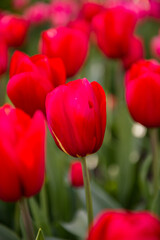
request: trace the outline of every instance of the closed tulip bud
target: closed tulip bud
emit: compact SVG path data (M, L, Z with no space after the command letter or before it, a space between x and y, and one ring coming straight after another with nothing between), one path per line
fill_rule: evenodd
M8 46L15 47L21 46L24 41L27 34L28 29L29 25L28 21L19 16L15 15L4 15L0 20L0 36L4 39ZM16 28L16 32L15 30Z
M133 36L131 41L130 44L129 51L125 57L123 59L122 57L122 62L125 69L129 69L133 63L134 63L139 60L143 59L144 55L144 52L142 40L138 37L137 36Z
M40 44L40 49L41 53L45 54L50 57L60 57L63 61L66 69L67 77L70 77L76 74L82 66L86 58L88 50L88 37L83 32L79 30L66 27L58 27L60 28L55 28L47 30L42 33Z
M102 87L96 82L89 83L89 80L85 79L80 79L70 82L65 85L60 86L47 95L46 102L46 111L49 128L58 147L66 153L74 157L83 157L94 152L98 151L102 144L104 136L106 124L106 98L105 93Z
M114 211L104 211L96 218L92 226L91 226L87 240L96 240L100 239L107 240L159 240L160 238L160 222L157 218L153 216L148 212L136 212Z
M56 87L61 84L64 84L66 79L64 66L62 60L58 58L49 58L43 55L37 55L30 57L20 51L16 51L13 55L11 60L10 69L10 79L7 86L7 93L9 97L15 106L21 109L27 113L32 116L36 110L41 110L45 115L45 103L46 95Z
M82 166L80 161L74 161L76 162L72 162L70 166L69 174L69 178L70 184L74 187L82 187L84 185L83 178Z
M94 16L95 16L103 10L104 10L104 9L103 5L99 4L95 2L85 2L85 4L84 2L80 11L80 17L84 19L88 22L91 22Z
M1 161L0 174L1 178L0 185L0 199L6 201L16 201L24 197L30 197L38 193L42 186L44 180L45 162L45 123L44 118L42 113L38 111L35 114L32 119L25 113L19 109L16 109L8 105L4 105L4 106L0 108L0 163Z
M6 44L2 39L0 42L0 75L1 75L7 71L8 61L8 48Z
M138 122L147 127L159 127L160 125L160 113L159 109L160 97L159 91L160 93L160 66L157 61L151 60L141 60L134 64L133 65L126 75L126 100L129 111L131 115L136 122Z
M114 58L121 58L123 57L128 53L130 44L134 30L137 18L135 13L132 11L122 6L116 6L118 7L109 8L105 11L97 15L93 20L93 29L96 35L96 37L98 45L102 51L107 57Z

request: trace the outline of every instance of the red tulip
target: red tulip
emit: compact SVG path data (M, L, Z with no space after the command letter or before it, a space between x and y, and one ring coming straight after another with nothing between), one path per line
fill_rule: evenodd
M160 101L160 66L157 61L149 60L141 60L133 65L126 75L126 99L129 111L134 120L138 122L147 127L159 127L160 125L160 113L159 109Z
M94 222L93 225L90 230L88 240L122 240L159 240L160 238L160 222L157 218L153 216L148 212L136 212L114 211L106 211L102 213L101 213Z
M81 156L82 157L86 156L87 154L91 154L99 150L101 146L103 141L106 123L106 98L105 93L102 87L96 82L89 83L89 80L85 79L80 79L70 82L65 85L60 86L47 95L46 102L46 111L48 123L51 132L54 138L56 143L60 149L72 156L77 157Z
M41 112L37 111L32 119L28 115L22 111L14 108L8 105L4 105L4 106L0 108L0 159L1 163L0 172L1 179L0 184L0 199L7 201L16 201L23 197L29 197L34 195L38 193L42 186L44 180L45 158L45 123L44 118Z
M70 77L76 74L80 68L83 64L86 58L88 49L88 37L81 31L74 29L73 29L66 27L61 27L57 28L53 28L43 32L40 44L40 51L50 57L60 57L63 61L66 69L67 75L67 77Z
M4 15L0 20L0 36L4 39L8 46L17 47L21 45L23 43L27 33L29 25L27 20L26 20L19 16L13 15Z
M87 21L87 22L91 22L94 16L95 16L103 10L104 10L104 9L103 5L99 4L95 2L84 2L83 6L82 4L82 9L80 11L80 17L81 17Z
M144 52L142 40L138 37L133 36L130 44L129 51L126 56L125 55L123 59L122 57L122 62L125 69L129 69L133 63L134 63L139 60L143 59L144 55Z
M9 97L15 106L23 110L27 113L32 116L37 109L41 110L45 115L45 99L47 94L60 84L64 84L66 79L64 66L62 60L58 58L49 58L43 55L37 55L29 57L24 53L17 51L13 55L11 60L10 69L10 79L8 83L7 89L7 93Z
M132 11L122 6L118 6L116 7L110 8L103 12L97 15L93 20L93 28L95 32L97 40L98 45L103 52L107 57L114 58L119 58L123 57L128 53L130 45L136 22L136 14Z
M5 42L6 41L0 40L0 75L1 75L7 71L8 61L8 48Z
M82 166L80 161L74 161L76 162L72 162L70 166L69 175L69 180L72 186L75 187L82 187L84 185L83 178Z

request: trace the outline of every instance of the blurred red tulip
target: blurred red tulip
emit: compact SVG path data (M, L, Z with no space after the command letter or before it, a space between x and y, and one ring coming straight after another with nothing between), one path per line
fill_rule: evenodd
M109 8L105 11L97 15L93 20L93 29L95 32L97 40L98 45L103 52L107 57L114 58L122 58L128 53L134 30L136 22L136 14L132 11L122 6L118 6L113 8Z
M95 16L103 10L104 10L104 9L103 5L99 4L95 2L85 2L82 6L81 10L80 11L80 16L81 18L86 20L87 22L91 22L94 16Z
M153 216L148 212L138 212L112 211L104 211L96 218L93 224L90 229L89 236L87 240L121 240L159 240L160 238L160 222L157 218Z
M153 55L154 56L160 58L160 31L159 29L159 34L156 36L152 38L151 43L151 51Z
M41 53L45 54L50 57L60 57L63 61L66 69L67 77L70 77L76 74L80 68L83 64L87 56L88 49L88 45L89 43L88 38L82 31L71 28L65 27L58 27L60 28L55 28L44 31L42 34L40 45L40 49Z
M138 36L133 36L131 41L130 44L129 51L125 57L123 59L122 57L122 62L125 69L129 69L134 62L135 64L135 62L144 58L144 52L143 43L141 39L142 38L136 37Z
M70 21L68 25L68 27L76 29L81 31L88 37L90 37L91 28L89 23L83 19L75 19L74 21Z
M8 61L8 48L5 42L6 41L0 40L0 75L1 75L7 71Z
M0 20L0 36L3 40L4 39L8 46L15 47L17 47L21 45L24 41L27 34L28 28L29 26L28 21L19 16L15 15L4 15Z
M72 162L70 166L69 175L69 180L72 186L75 187L82 187L84 185L83 178L82 166L80 161L74 161L76 162Z
M70 82L65 85L60 86L47 95L46 102L46 111L49 128L58 147L66 153L74 157L83 157L94 152L98 151L102 144L104 136L106 124L106 98L105 93L102 87L96 82L89 83L89 80L85 79L80 79Z
M66 79L65 73L65 69L62 60L59 58L49 58L43 55L37 55L30 57L20 51L16 51L13 55L11 60L10 69L10 79L8 83L7 89L7 93L9 97L15 106L21 109L27 113L32 116L36 110L41 110L45 115L45 99L47 94L60 84L64 84Z
M41 112L37 111L32 119L28 115L22 111L14 108L8 105L4 105L4 106L0 108L0 130L1 134L0 141L0 159L1 163L0 174L1 178L0 185L0 199L6 201L16 201L23 197L29 197L34 195L38 193L42 186L44 180L45 162L45 123L43 115Z
M157 62L153 60L141 60L134 64L133 65L126 75L126 99L128 108L130 113L134 120L138 122L147 127L159 127L160 125L160 113L159 109L160 99L160 64Z

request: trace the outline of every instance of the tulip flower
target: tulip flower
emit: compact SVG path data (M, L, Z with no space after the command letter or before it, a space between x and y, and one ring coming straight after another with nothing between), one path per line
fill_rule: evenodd
M159 127L160 125L160 113L159 109L160 97L159 91L160 93L160 66L158 62L151 60L141 60L134 64L131 68L126 75L126 99L128 108L131 115L135 121L140 123L146 127L152 128L153 127Z
M57 145L61 150L70 155L74 157L81 157L83 170L84 186L85 184L86 201L88 216L88 225L90 225L93 218L93 214L91 194L88 171L86 163L85 155L91 154L99 150L102 144L104 136L106 124L106 98L105 93L102 87L96 82L89 83L89 80L85 79L80 79L70 82L65 85L60 86L47 95L46 102L46 112L48 124L49 128L54 139Z
M104 9L103 5L99 4L95 2L84 2L80 11L80 17L84 19L88 22L91 22L94 16L95 16L99 13L104 10Z
M7 93L9 97L15 106L21 109L27 113L32 116L36 110L41 110L45 115L45 103L46 95L56 87L61 84L64 84L66 79L65 74L65 69L62 60L58 58L49 58L43 55L37 55L30 57L20 51L16 51L13 55L11 60L10 69L10 79L7 86Z
M74 161L76 162L72 162L70 166L69 175L69 180L72 186L75 187L82 187L84 185L83 178L82 166L80 161Z
M50 15L51 21L53 25L53 26L57 27L61 26L65 26L72 20L76 17L78 9L78 5L76 1L72 0L65 0L67 1L61 0L53 0L50 5Z
M0 40L0 75L1 75L7 71L8 61L8 48L5 42L6 41Z
M65 85L60 86L47 95L46 102L46 111L48 123L51 132L55 141L59 148L65 152L74 157L83 157L94 152L98 151L101 146L103 141L106 124L106 98L105 93L102 87L96 82L89 83L89 80L85 79L80 79L70 82Z
M1 178L0 185L0 199L4 201L15 201L19 200L23 197L30 197L38 193L42 186L44 179L45 157L45 123L44 118L42 113L38 111L35 114L32 119L25 113L19 109L16 109L8 105L4 105L4 106L0 108L0 159L1 163L0 174Z
M50 8L49 4L48 4L41 2L37 2L33 4L26 9L24 13L25 18L29 21L30 24L34 24L36 25L41 24L45 22L49 21L49 9L50 11L49 6Z
M136 19L137 18L135 12L132 11L122 6L116 6L118 7L109 8L105 11L104 11L93 18L93 29L96 35L97 43L100 48L104 54L108 57L113 58L122 58L128 53L134 30L135 29Z
M155 217L148 212L139 212L113 211L109 210L111 211L105 211L100 214L95 220L92 226L91 226L87 240L96 240L100 239L107 240L158 240L160 239L160 221Z
M57 28L54 28L47 30L43 32L42 33L40 44L40 52L47 55L49 57L59 57L63 60L66 70L67 77L70 77L76 74L80 68L83 64L86 58L88 49L88 37L82 31L65 27L61 27Z
M144 52L142 40L138 37L137 36L133 36L130 44L129 51L126 56L125 55L122 59L122 61L124 68L125 69L129 69L134 62L135 64L135 62L144 58Z
M17 47L21 45L24 41L26 37L28 29L29 26L28 21L21 17L16 15L4 15L0 20L0 35L2 39L4 39L8 46L13 47Z

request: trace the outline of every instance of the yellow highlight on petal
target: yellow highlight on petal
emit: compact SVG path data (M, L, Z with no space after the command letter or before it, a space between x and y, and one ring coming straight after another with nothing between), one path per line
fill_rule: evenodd
M65 149L56 135L52 129L52 132L58 143L60 147L63 151L64 152L69 155L70 155Z

